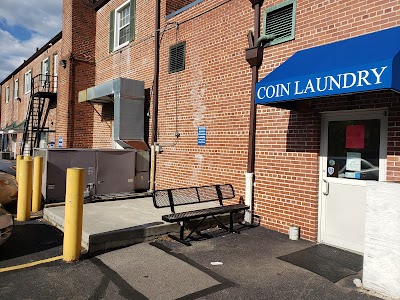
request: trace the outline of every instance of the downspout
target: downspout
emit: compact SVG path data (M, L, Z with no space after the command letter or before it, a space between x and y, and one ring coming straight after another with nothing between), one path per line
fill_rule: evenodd
M257 108L255 104L255 87L258 80L258 70L261 65L263 49L256 43L260 36L260 11L264 0L250 0L251 3L254 10L254 36L250 32L248 36L249 43L249 47L246 51L246 59L252 69L251 99L250 113L249 132L248 152L247 171L245 176L246 180L245 191L245 204L251 208L245 212L245 222L251 224L253 223L254 201L254 177L255 155L255 145L256 123L256 112Z
M69 91L69 97L70 97L69 101L70 105L68 109L69 111L68 117L67 134L66 132L67 138L67 143L66 148L73 148L74 146L74 131L75 111L75 81L74 83L75 77L75 66L74 62L73 53L71 53L69 57ZM57 139L57 136L55 136L55 139Z
M157 143L158 119L158 108L159 86L159 62L160 40L160 20L161 0L156 0L156 7L155 30L155 40L154 49L155 53L154 60L154 71L153 94L153 100L152 123L152 128L151 151L151 155L150 178L150 190L151 192L155 190L155 184L156 162L155 146Z

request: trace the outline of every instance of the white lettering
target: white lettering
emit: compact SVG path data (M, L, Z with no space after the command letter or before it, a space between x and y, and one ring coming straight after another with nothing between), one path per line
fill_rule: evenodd
M266 96L262 97L261 98L260 92L263 88L264 92L265 95L265 87L260 87L257 92L257 95L258 99L264 99L265 97Z
M380 73L378 73L376 72L377 68L374 68L370 70L374 73L374 76L375 74L377 80L376 80L375 84L380 84L382 83L380 79L381 76L387 67L388 66L383 66L385 67L381 67L381 69Z
M312 78L308 79L306 85L302 84L300 80L294 81L294 95L298 95L319 92L323 92L327 90L331 91L333 90L348 89L353 87L357 84L358 87L374 84L382 84L382 76L388 67L388 66L382 66L384 67L373 68L369 70L360 70L355 73L350 72L341 74ZM276 98L290 96L293 92L291 89L291 82L279 83L275 85L270 85L267 87L260 87L257 92L258 99L270 98ZM375 78L374 80L372 77L372 73ZM372 78L369 78L370 74Z
M306 87L304 91L304 93L307 93L308 90L311 90L312 94L313 92L314 94L315 90L312 83L311 79L309 79L307 83Z
M368 82L367 77L369 76L369 72L366 70L360 70L362 71L358 71L358 77L359 75L358 82L357 86L363 86L362 81L367 85L371 85L372 84Z
M319 77L320 78L316 78L317 82L317 90L320 92L322 92L326 90L327 86L327 77L323 77L325 78L325 84L323 89L321 89L320 84L321 78Z
M356 75L353 73L344 73L343 76L343 84L342 88L350 88L354 86L356 82ZM348 84L348 77L350 76L352 77L352 81L351 84Z
M275 87L271 85L269 86L268 86L266 90L266 94L267 98L271 98L274 97L275 93ZM268 93L271 91L272 91L272 93Z
M283 84L279 84L278 86L278 90L280 86L280 90L281 92L279 96L282 97L283 95L283 93L284 91L287 96L291 95L290 94L290 82L286 84L288 85L286 86Z
M336 79L332 76L327 76L330 80L330 86L329 90L333 90L332 83L339 89L341 88L341 78L342 74L339 74L338 77L339 77L337 82Z
M304 93L304 90L300 91L298 90L298 86L300 81L295 81L295 95L302 94Z

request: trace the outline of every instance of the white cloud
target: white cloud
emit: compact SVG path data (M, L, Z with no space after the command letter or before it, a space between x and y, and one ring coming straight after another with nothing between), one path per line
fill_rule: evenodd
M4 19L10 25L19 25L39 34L45 36L49 34L49 32L53 32L57 33L61 28L62 4L62 0L39 0L41 1L33 0L1 0L0 13L0 19Z
M14 70L23 63L24 59L28 59L36 50L36 47L40 48L61 30L62 14L62 0L1 0L0 11L0 21L11 26L18 25L24 27L32 33L30 39L23 41L11 35L10 33L0 29L0 82L4 79Z

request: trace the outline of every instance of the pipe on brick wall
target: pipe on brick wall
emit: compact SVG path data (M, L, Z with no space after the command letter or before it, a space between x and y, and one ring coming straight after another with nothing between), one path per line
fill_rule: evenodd
M255 60L258 62L251 63L248 61L252 68L251 100L250 112L249 131L248 154L247 170L246 177L245 204L251 208L245 212L245 222L253 224L254 219L254 177L255 155L255 146L256 124L256 112L257 108L255 104L255 87L258 80L258 72L260 65L261 67L262 57L261 60ZM254 26L253 47L260 36L260 13L263 0L250 0L251 3L254 10ZM262 51L259 51L260 52L262 56ZM250 47L253 45L249 45Z
M152 123L152 135L151 150L152 148L150 171L150 191L155 191L156 161L156 156L154 152L155 146L157 142L158 120L158 108L159 86L159 61L160 39L160 29L161 17L160 19L161 11L161 0L156 0L156 6L155 29L155 39L154 50L155 54L154 61L154 72L153 95L153 100Z

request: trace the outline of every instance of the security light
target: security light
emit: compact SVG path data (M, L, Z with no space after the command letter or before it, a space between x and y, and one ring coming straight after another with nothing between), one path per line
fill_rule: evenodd
M60 63L60 65L65 69L67 65L67 60L63 59L65 60L61 60Z

